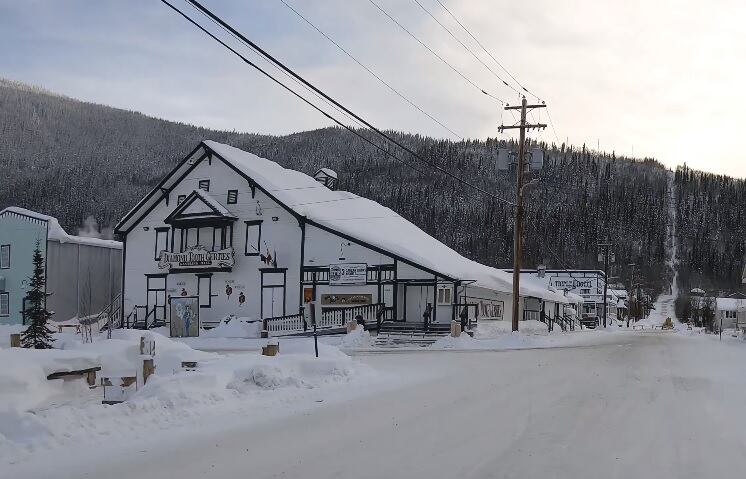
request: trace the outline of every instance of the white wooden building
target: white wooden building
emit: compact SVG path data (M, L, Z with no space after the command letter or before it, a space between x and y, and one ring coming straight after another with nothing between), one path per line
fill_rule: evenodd
M447 324L466 310L469 318L502 320L511 318L511 277L504 272L464 258L393 211L377 203L345 191L335 191L307 175L227 145L204 140L119 222L115 230L124 243L124 271L122 305L125 320L147 326L171 322L173 311L170 305L177 298L189 298L197 309L202 326L214 325L228 315L266 320L267 328L278 331L303 327L303 305L315 301L317 322L324 327L339 326L349 317L362 316L364 320L423 322ZM565 298L544 288L527 285L522 288L522 295L565 304Z

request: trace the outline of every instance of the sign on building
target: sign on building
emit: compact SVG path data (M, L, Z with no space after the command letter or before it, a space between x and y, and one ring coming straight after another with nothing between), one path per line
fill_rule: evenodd
M334 264L329 266L329 285L335 285L366 284L367 278L367 264L363 263L349 263L347 264Z
M209 251L204 246L198 245L183 252L175 252L161 251L158 265L159 269L175 270L188 268L196 269L231 268L234 264L234 249L230 247L217 251Z
M323 294L321 297L321 302L322 306L350 306L367 305L372 304L372 294Z
M195 337L199 336L199 304L198 297L194 296L189 296L185 297L170 297L170 337Z

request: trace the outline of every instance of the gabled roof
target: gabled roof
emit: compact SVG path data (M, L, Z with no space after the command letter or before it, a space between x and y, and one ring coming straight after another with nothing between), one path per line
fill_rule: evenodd
M47 223L47 240L56 241L62 243L73 243L117 249L122 249L122 243L118 241L89 237L69 235L61 226L58 220L54 217L23 208L17 207L8 207L0 211L0 216L7 216L11 215L19 217L23 217L42 222Z
M221 204L217 200L201 189L198 189L191 192L163 222L167 224L177 223L181 221L207 220L230 221L238 219L233 215Z
M209 155L223 162L300 220L373 248L445 278L474 281L476 286L509 293L512 289L512 277L505 272L468 259L429 235L395 212L373 201L345 191L332 191L307 174L285 168L274 162L230 146L208 140L203 142L183 161L117 225L116 232L125 233L136 225L140 218L151 208L202 159ZM562 301L561 296L537 285L522 283L520 294Z

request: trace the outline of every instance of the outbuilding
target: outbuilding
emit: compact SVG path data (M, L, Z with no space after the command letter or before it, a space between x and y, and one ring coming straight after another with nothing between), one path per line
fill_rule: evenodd
M97 315L106 310L118 297L121 287L121 243L111 240L70 235L65 232L56 218L19 207L9 207L0 211L0 324L25 324L29 282L33 272L33 256L37 241L45 263L47 309L53 313L52 322L77 324L80 319Z
M324 327L340 326L347 320L357 318L366 322L393 321L430 325L447 324L457 318L501 320L511 317L511 277L503 271L471 261L435 239L387 207L351 193L332 189L338 183L337 173L325 169L315 178L230 146L204 140L122 219L115 229L124 242L124 272L122 306L126 323L144 327L170 323L172 334L195 334L201 326L214 326L229 315L263 320L270 331L284 331L309 327L302 314L313 301L317 325ZM520 294L561 300L562 295L526 284ZM191 331L184 327L183 317L188 318Z

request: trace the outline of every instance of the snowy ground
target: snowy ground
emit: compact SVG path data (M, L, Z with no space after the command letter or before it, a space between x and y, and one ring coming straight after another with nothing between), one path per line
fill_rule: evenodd
M12 478L146 477L153 478L188 477L233 478L409 477L414 478L492 477L599 478L662 478L741 477L746 467L746 415L746 378L742 373L746 349L742 340L665 332L600 332L573 335L584 340L573 347L499 351L399 351L393 354L361 353L355 360L376 373L344 383L335 382L308 389L296 387L250 393L237 402L221 400L210 405L212 412L179 411L179 403L132 410L132 415L93 443L75 441L36 453L2 468ZM132 427L148 431L133 440ZM156 419L159 412L172 418L164 423Z

